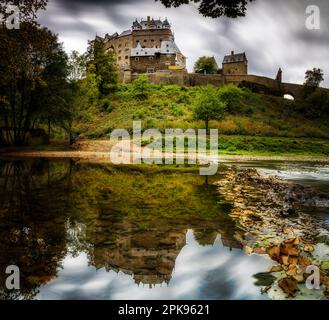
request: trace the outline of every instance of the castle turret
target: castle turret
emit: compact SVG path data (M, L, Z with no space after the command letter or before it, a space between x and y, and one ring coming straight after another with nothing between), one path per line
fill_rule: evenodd
M279 68L276 78L276 80L280 83L282 83L282 70L283 69Z
M163 23L163 28L168 29L172 28L171 27L167 19L168 18L166 18Z
M141 30L142 28L141 24L137 21L137 18L136 21L133 22L132 30Z
M156 29L156 24L153 18L152 19L149 23L149 28L152 29Z

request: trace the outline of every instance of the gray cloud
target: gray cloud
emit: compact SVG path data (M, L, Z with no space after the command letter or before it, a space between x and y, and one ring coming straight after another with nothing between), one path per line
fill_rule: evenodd
M59 0L50 0L46 11L40 15L40 22L58 34L67 51L76 50L83 52L86 48L88 39L94 38L95 34L102 35L128 29L135 18L141 18L149 15L155 17L168 17L174 29L176 41L181 50L188 58L188 68L192 71L194 63L199 56L206 55L214 55L220 65L224 55L232 50L239 51L246 51L249 61L249 69L250 73L274 77L279 67L283 68L285 81L298 82L303 82L305 71L310 68L319 67L324 70L326 77L325 85L329 87L329 23L326 18L329 14L329 2L325 0L279 0L275 1L267 0L257 0L249 5L246 18L230 19L225 18L215 19L205 18L198 14L196 6L188 5L173 9L167 9L160 3L153 0L75 0L71 1ZM306 15L305 10L308 5L319 5L321 12L321 30L307 30L305 26Z

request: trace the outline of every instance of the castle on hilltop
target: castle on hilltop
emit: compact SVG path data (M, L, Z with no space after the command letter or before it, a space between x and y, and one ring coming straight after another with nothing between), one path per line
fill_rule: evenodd
M96 38L104 43L106 51L112 51L115 55L119 71L131 70L132 73L152 73L161 70L186 70L186 59L179 49L175 42L174 35L171 29L171 25L166 18L164 21L151 19L151 17L147 17L147 20L134 21L132 25L131 29L122 32L121 34L115 33L111 35L106 34L104 38L98 37Z
M280 67L275 78L271 78L257 75L252 75L248 73L248 60L245 52L241 53L232 52L223 58L221 69L219 68L214 57L213 58L217 70L217 74L188 73L186 69L186 58L182 53L175 42L174 34L170 24L167 19L163 20L155 20L149 16L144 20L135 20L132 24L131 29L122 32L121 34L115 33L111 35L107 34L103 38L96 35L96 40L100 41L105 45L105 50L113 52L117 63L120 81L124 83L130 83L136 79L140 74L147 74L149 81L156 84L171 84L193 86L201 86L210 84L221 87L229 84L233 84L242 87L246 87L253 91L280 96L288 94L295 98L302 98L304 93L302 84L282 83L282 71Z

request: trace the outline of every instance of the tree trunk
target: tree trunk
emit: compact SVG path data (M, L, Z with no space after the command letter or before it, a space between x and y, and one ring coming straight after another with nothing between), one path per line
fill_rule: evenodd
M209 120L207 120L209 119L205 120L206 130L206 135L209 135Z
M51 128L51 121L49 117L48 120L48 136L50 140Z

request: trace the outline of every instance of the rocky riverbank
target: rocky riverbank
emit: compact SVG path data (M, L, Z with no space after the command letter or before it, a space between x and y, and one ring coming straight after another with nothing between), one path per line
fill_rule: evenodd
M276 299L292 298L297 299L324 299L329 297L329 233L323 224L312 212L320 207L329 206L329 195L320 193L310 188L288 182L277 178L261 176L256 170L239 170L233 167L225 175L217 184L220 192L225 199L233 203L233 208L230 215L239 228L234 237L243 245L246 254L261 254L273 260L278 264L265 272L254 276L264 292L271 298ZM319 270L320 286L317 290L308 288L307 282L315 275L314 270Z

